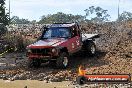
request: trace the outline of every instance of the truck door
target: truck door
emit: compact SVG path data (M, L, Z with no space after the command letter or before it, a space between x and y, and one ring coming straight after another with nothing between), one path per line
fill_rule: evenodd
M76 29L75 32L75 44L76 50L80 50L81 48L81 35L78 27L76 25L75 28Z
M70 42L69 45L70 51L74 53L75 52L76 52L81 49L81 44L80 35L77 29L78 28L73 27L71 30L71 39L68 41Z

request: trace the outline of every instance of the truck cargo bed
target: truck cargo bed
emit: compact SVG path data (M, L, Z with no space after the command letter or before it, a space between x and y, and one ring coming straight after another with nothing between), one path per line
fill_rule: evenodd
M84 41L88 39L90 39L99 38L99 34L82 34L82 41Z

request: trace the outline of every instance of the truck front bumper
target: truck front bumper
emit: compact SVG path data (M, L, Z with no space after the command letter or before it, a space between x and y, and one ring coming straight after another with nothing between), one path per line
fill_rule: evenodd
M29 54L28 56L27 54L28 59L36 59L49 60L56 60L56 58L52 56L48 56L40 55Z

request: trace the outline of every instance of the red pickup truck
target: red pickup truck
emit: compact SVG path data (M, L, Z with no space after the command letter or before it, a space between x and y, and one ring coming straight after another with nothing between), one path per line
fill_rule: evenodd
M34 43L28 46L27 47L27 55L29 63L28 65L31 67L33 66L36 67L40 66L42 62L49 61L53 66L53 64L57 67L62 68L66 68L68 66L69 62L69 55L70 55L77 52L82 51L90 55L94 55L96 50L96 47L94 42L95 38L97 38L100 36L97 34L85 34L81 33L81 29L79 25L76 23L55 23L50 25L49 25L46 27L44 27L43 32L39 39Z

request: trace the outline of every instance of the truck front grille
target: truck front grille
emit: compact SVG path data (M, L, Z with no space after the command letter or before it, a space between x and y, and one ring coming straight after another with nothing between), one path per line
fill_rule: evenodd
M46 55L50 55L48 54L50 51L50 49L31 49L31 50L33 54Z

